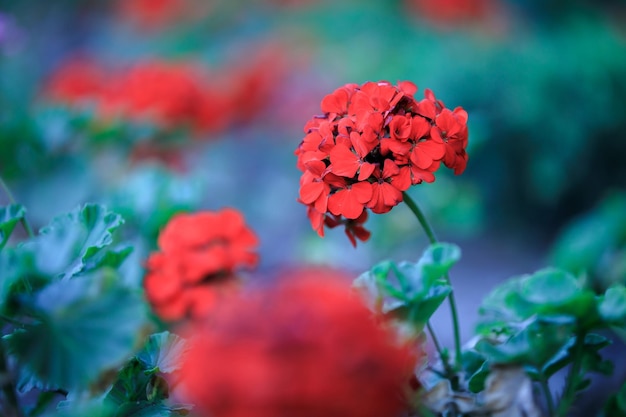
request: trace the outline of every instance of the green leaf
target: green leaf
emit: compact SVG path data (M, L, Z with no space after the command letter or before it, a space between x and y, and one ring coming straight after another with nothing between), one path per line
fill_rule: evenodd
M544 317L536 316L526 322L523 328L511 337L502 342L493 341L489 339L480 339L476 345L476 350L484 355L492 363L503 364L516 363L533 366L540 369L570 341L572 332L575 327L574 318L567 316Z
M91 399L84 401L61 401L57 407L57 409L46 414L45 417L87 417L85 416L94 417L118 417L115 409L105 404L99 399Z
M476 393L483 391L485 387L485 382L489 374L490 369L490 365L488 361L484 361L480 368L476 372L471 375L468 381L468 387L471 392Z
M590 329L600 324L600 319L597 309L596 295L591 291L586 289L570 274L564 271L553 268L547 268L528 275L513 278L494 289L484 300L479 310L480 316L480 321L476 329L479 334L488 335L494 332L499 332L505 334L515 334L519 331L521 323L535 315L544 316L570 316L577 319L580 326L586 329Z
M421 329L453 289L442 276L453 265L456 255L452 245L441 244L429 247L418 263L402 262L398 265L389 261L381 262L355 280L354 285L363 295L370 309L379 314L390 314L396 317L409 322L417 329Z
M119 364L132 352L139 329L145 321L145 309L141 295L123 285L114 271L105 269L77 280L63 280L52 283L39 292L35 297L32 316L37 320L3 338L8 351L17 359L18 363L44 384L70 390L80 388L96 380L101 372Z
M155 241L159 232L172 216L177 213L191 211L199 207L204 193L204 179L197 176L187 176L177 175L162 167L144 165L133 171L130 176L125 176L123 184L109 194L107 201L110 208L119 213L131 224L137 227L143 236L147 237L150 241Z
M67 214L56 217L48 226L42 229L38 237L24 246L36 254L38 268L42 272L51 276L64 277L70 277L85 271L88 265L93 266L109 262L110 258L104 261L106 249L113 241L112 234L123 222L121 216L107 210L102 206L93 204L88 204L80 208L78 208Z
M150 336L146 345L137 355L137 358L144 367L145 371L154 372L170 373L180 368L181 355L186 351L187 347L186 341L178 336L170 333L166 331L161 333L154 334Z
M626 287L623 285L614 285L607 290L598 307L599 312L602 318L609 324L619 324L626 325Z
M156 403L148 401L139 401L131 403L126 403L119 407L114 417L161 417L184 416L188 415L190 407L189 405L175 405L171 406L164 403Z
M22 219L23 219L26 211L24 207L20 205L16 204L10 204L12 205L0 207L0 250L5 246L11 235L16 224Z
M447 274L450 268L460 260L461 256L461 250L457 245L446 243L437 243L429 246L424 252L417 264L421 267L426 275L430 279L437 279Z
M556 269L548 268L539 271L529 276L523 280L520 288L522 297L531 303L539 305L544 304L562 304L568 301L577 295L580 289L577 281L572 275L564 271Z

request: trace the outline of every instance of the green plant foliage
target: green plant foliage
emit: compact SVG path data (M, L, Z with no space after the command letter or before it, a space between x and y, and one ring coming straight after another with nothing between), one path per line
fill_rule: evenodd
M123 184L111 191L105 199L107 203L115 212L120 213L129 224L136 227L150 242L155 242L158 233L171 217L178 212L185 212L197 208L200 204L200 198L203 194L202 189L202 181L198 178L188 178L176 175L163 168L155 166L142 166L132 172Z
M132 351L140 328L145 322L146 313L140 293L123 285L115 271L110 269L104 269L78 279L62 280L52 283L36 294L28 308L32 320L3 338L9 353L16 358L20 366L47 387L60 387L71 390L81 389L93 381L104 371L122 362Z
M607 323L620 326L626 327L626 287L623 285L615 285L607 289L599 305L599 312L601 316Z
M117 409L116 417L131 416L176 416L188 414L191 405L185 404L171 404L167 403L170 387L165 377L178 369L178 363L186 348L186 342L181 338L168 332L162 332L150 336L144 348L123 367L118 376L104 400L104 403Z
M588 274L591 284L596 291L601 292L614 283L626 284L626 193L616 191L609 194L592 210L570 222L561 232L552 247L549 255L551 263L575 274Z
M6 244L12 233L15 226L24 216L26 211L24 207L20 205L16 204L12 204L8 206L0 207L0 249L2 249Z
M479 340L475 348L484 355L491 363L504 364L527 364L540 368L561 349L571 338L571 334L575 327L574 318L565 316L540 317L536 315L521 326L514 335L503 342L499 341L493 342L486 338Z
M53 219L48 226L44 227L36 238L24 244L24 250L30 251L36 255L37 268L40 272L55 278L68 278L95 268L103 266L116 266L131 252L127 249L121 250L114 250L114 254L108 254L108 246L113 243L113 233L124 222L121 216L108 210L101 205L87 204L82 207Z
M480 334L488 334L492 332L511 334L511 330L522 328L521 323L535 315L544 317L551 316L569 316L577 320L584 326L591 327L599 323L600 319L597 310L597 301L593 292L584 288L580 281L565 271L553 268L546 268L533 274L514 278L495 288L483 301L479 310L481 317L477 329Z
M354 282L354 286L364 294L370 308L374 311L407 320L413 324L416 328L421 329L426 323L452 290L445 276L450 268L460 259L460 249L454 245L442 243L429 245L417 263L403 262L396 264L390 261L381 262L368 271L360 275Z
M147 372L156 372L171 373L179 368L179 360L181 356L185 351L187 347L186 343L183 339L176 335L168 332L161 332L150 336L144 349L137 354L137 358L142 364Z

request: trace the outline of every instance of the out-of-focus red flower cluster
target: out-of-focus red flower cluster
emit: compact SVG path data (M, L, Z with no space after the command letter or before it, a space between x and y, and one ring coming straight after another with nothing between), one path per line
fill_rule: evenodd
M308 216L313 228L323 237L325 225L331 228L343 224L352 244L356 246L356 238L365 241L370 235L363 227L369 209L375 213L386 213L403 200L403 193L412 185L435 180L435 172L443 164L459 175L464 171L468 158L466 147L468 142L467 113L460 106L451 111L427 89L424 99L418 101L412 96L418 89L412 82L401 82L395 86L386 81L344 85L322 99L321 108L325 115L315 116L306 123L304 130L306 135L296 150L297 166L303 173L300 180L299 201L308 206Z
M133 120L149 121L164 129L187 127L199 135L220 132L236 123L248 121L261 113L265 107L259 104L268 101L274 90L270 88L283 69L282 62L273 55L263 52L249 58L245 67L236 69L224 68L210 74L197 62L170 62L155 60L139 62L124 71L107 71L95 62L82 58L68 61L52 74L44 88L43 95L47 100L69 104L74 106L89 104L94 108L96 116L104 120L119 118Z
M201 212L194 214L180 214L173 217L160 234L158 240L160 251L152 253L146 263L147 272L144 282L145 293L156 314L165 321L174 321L186 318L201 319L213 310L220 298L235 291L239 285L235 273L242 268L254 268L259 260L254 248L258 245L258 238L246 225L240 212L233 209L224 209L217 212Z
M216 417L343 417L347 416L374 417L397 415L406 405L403 400L403 388L407 390L417 355L409 347L397 345L391 332L376 325L367 309L350 291L348 281L327 279L319 270L314 278L295 276L271 286L246 294L220 308L205 328L190 329L190 349L184 359L180 375L186 397L203 413Z
M493 15L495 11L499 9L499 0L407 0L408 6L420 17L438 25L456 25L460 23L482 21Z
M187 4L187 0L121 0L116 3L122 18L131 22L143 29L151 30L161 28L165 25L176 21L181 18L186 8Z

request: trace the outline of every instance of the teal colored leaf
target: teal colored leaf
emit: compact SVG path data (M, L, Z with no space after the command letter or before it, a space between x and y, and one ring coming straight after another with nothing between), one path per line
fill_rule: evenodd
M484 361L479 369L478 369L469 377L468 382L468 387L471 392L476 393L483 391L485 387L485 382L489 374L490 369L490 365L488 361Z
M590 329L599 324L600 320L597 310L597 302L595 294L581 285L577 279L567 272L553 268L546 268L533 274L513 278L497 287L485 298L479 310L480 321L477 327L477 333L486 335L493 331L508 334L515 334L519 329L520 323L536 315L545 316L570 316L577 319L582 327Z
M88 204L64 215L59 216L52 220L50 224L41 230L40 235L34 240L23 245L36 254L38 268L42 272L51 276L64 277L70 277L86 270L86 265L97 265L99 260L107 256L103 253L113 241L112 234L123 222L122 217L99 205Z
M159 232L174 214L182 212L192 211L200 206L204 188L204 180L199 177L177 175L162 167L144 165L133 171L130 176L125 177L124 183L110 193L107 199L108 206L116 212L120 213L128 222L139 229L142 235L146 237L151 241L155 241Z
M116 409L104 403L99 399L91 399L84 401L61 401L58 405L56 410L48 412L43 416L48 417L117 417Z
M117 365L132 353L140 328L145 321L146 312L141 295L123 285L114 271L106 269L86 276L79 280L63 280L52 283L36 294L32 308L32 316L36 321L4 337L4 341L10 354L14 356L20 366L32 373L43 384L71 390L95 381L102 372Z
M563 304L576 296L580 289L578 282L572 275L564 271L556 269L548 268L539 271L529 276L523 280L520 290L522 296L531 303L536 304Z
M111 248L108 247L106 251L100 251L95 255L84 262L83 270L89 271L104 267L116 269L120 267L133 251L133 247L125 244Z
M626 288L622 285L615 285L607 290L598 307L600 315L607 323L614 324L619 324L626 325Z
M155 403L148 401L137 401L139 402L125 403L118 408L115 417L164 417L185 416L189 414L189 405L176 405L170 406L164 403Z
M187 348L187 344L185 340L178 336L167 331L151 335L148 339L146 346L137 354L137 358L143 365L146 371L156 372L170 373L180 368L181 357Z
M12 205L0 207L0 250L4 247L9 239L16 225L24 216L26 211L24 207L20 205L16 204L10 204Z
M429 246L424 252L418 262L418 265L423 269L425 274L431 279L436 279L441 277L448 273L449 269L461 259L461 250L457 245L446 243L437 243Z
M371 310L380 314L391 314L398 318L409 322L418 329L424 326L452 290L444 276L448 270L460 257L460 251L454 245L438 244L429 247L417 263L403 262L396 264L390 261L385 261L377 264L354 281L354 287L362 293L367 304Z
M552 317L535 317L527 321L523 329L504 341L500 342L495 342L488 339L481 339L476 345L476 350L481 353L492 363L504 364L515 363L533 366L540 369L570 341L572 332L575 327L574 319L567 316L556 316Z

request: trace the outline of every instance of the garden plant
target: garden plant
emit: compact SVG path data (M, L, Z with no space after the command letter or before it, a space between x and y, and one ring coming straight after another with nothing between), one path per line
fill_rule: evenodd
M56 218L36 233L30 225L26 208L16 202L3 181L3 190L12 202L1 210L2 321L2 413L7 416L72 415L135 416L206 415L224 417L250 415L275 416L388 416L404 414L430 416L566 416L590 382L590 372L611 373L613 363L601 354L612 341L611 329L626 333L626 286L617 282L597 291L584 274L575 275L555 266L510 279L492 290L483 300L475 333L462 340L451 270L462 254L458 245L440 242L418 204L406 191L413 186L436 186L435 173L444 165L460 175L467 165L468 113L460 107L450 110L428 89L419 100L413 82L347 84L322 98L321 115L312 117L304 127L305 135L295 152L301 175L299 195L314 230L323 237L326 228L342 227L353 246L371 238L365 226L369 212L391 216L393 207L405 203L430 242L416 261L382 261L354 279L351 291L345 274L320 268L292 270L261 284L243 274L257 266L259 240L236 208L175 214L159 233L157 247L144 262L146 276L133 283L123 271L133 248L124 238L124 218L99 204L86 204ZM430 319L444 303L451 311L454 347L441 346ZM624 387L605 405L606 416L624 413ZM553 391L549 381L562 369L568 369L563 386ZM25 231L15 243L10 238L17 227ZM436 349L429 358L424 348L427 339Z
M626 417L626 171L625 166L626 98L626 8L619 1L447 0L258 0L111 0L40 2L24 0L0 5L0 417ZM509 265L507 250L524 262Z

